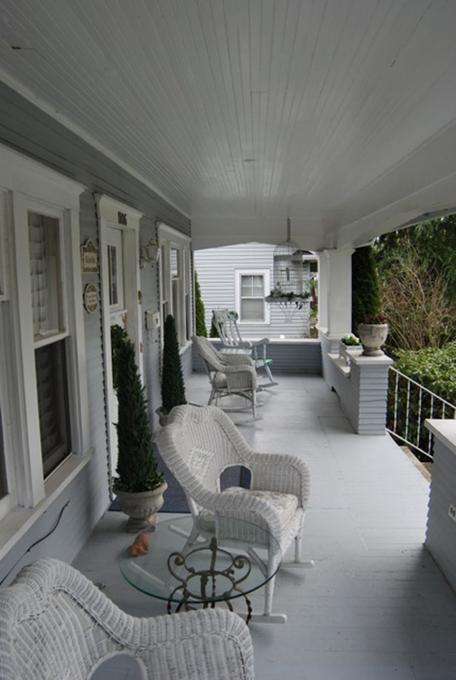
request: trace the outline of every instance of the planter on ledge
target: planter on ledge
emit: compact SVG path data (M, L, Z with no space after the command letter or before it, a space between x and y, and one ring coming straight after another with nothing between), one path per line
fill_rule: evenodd
M384 353L381 348L385 343L388 335L388 323L360 323L358 326L358 334L362 343L364 356L380 356Z

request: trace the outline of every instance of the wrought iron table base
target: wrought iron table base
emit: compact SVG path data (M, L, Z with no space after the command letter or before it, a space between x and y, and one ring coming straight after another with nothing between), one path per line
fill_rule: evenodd
M167 612L171 614L173 602L177 604L175 611L177 613L182 609L188 611L201 604L203 608L215 608L216 602L224 602L230 611L235 611L230 600L236 598L242 598L247 606L246 624L250 621L252 614L252 608L250 600L244 592L239 588L239 584L245 581L249 576L252 566L251 562L246 555L233 555L225 549L218 547L217 537L212 537L208 546L202 546L185 553L177 552L170 554L167 563L169 571L180 583L169 596L167 604ZM207 569L196 569L188 564L189 557L208 551L210 552L210 563ZM220 595L217 595L217 578L227 580L231 586ZM216 569L217 556L223 556L229 560L228 566L223 569ZM175 567L184 568L187 572L184 576L176 572ZM198 593L192 590L193 583L198 587ZM178 592L182 596L180 601L176 603ZM242 574L235 574L238 570L243 570Z

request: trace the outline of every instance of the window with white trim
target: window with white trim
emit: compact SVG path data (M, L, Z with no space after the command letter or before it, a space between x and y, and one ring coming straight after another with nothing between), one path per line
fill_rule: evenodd
M179 345L183 348L191 338L193 331L192 283L191 252L191 243L189 238L164 224L159 224L160 261L160 311L162 328L168 314L174 317Z
M6 261L7 269L2 271L0 297L0 518L15 506L33 507L70 477L76 465L74 454L86 453L88 425L86 364L79 245L79 196L84 187L0 145L0 210L0 237L7 246L2 255L2 264ZM58 477L50 475L59 467Z
M269 310L267 305L265 299L269 291L269 283L270 275L269 270L238 270L236 273L236 309L240 323L265 324L269 324Z

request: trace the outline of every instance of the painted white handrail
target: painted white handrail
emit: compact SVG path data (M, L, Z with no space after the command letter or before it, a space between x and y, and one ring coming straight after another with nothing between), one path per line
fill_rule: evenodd
M456 418L456 406L395 368L390 366L390 380L388 398L388 408L387 431L395 437L421 453L429 459L433 459L433 436L430 431L425 433L423 427L425 419L432 418L439 418L443 419ZM424 402L428 400L428 405Z

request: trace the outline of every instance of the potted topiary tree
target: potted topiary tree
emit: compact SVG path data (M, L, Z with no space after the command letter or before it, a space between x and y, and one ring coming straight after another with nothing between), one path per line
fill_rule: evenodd
M160 424L165 425L167 420L167 416L176 405L186 404L185 389L178 343L174 319L172 315L168 315L165 321L164 330L164 338L163 357L161 386L162 406L159 410Z
M363 356L379 356L383 354L381 347L385 344L388 334L388 325L386 317L380 313L376 315L367 317L364 322L358 324L358 333L363 346Z
M207 337L207 331L205 323L205 309L204 304L202 298L200 285L198 279L197 273L195 271L195 317L196 335L198 336Z
M113 489L119 500L121 510L129 516L127 531L132 533L154 525L156 521L156 516L164 501L163 496L167 486L162 475L157 468L153 453L152 437L144 394L144 390L136 363L134 346L123 329L117 327L112 330L113 362L113 379L118 401L118 421L117 425L118 449L117 477L113 481Z

